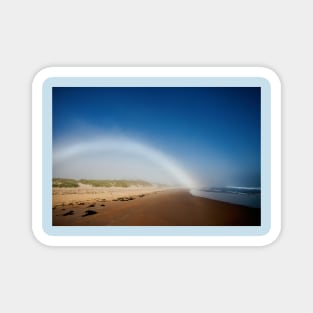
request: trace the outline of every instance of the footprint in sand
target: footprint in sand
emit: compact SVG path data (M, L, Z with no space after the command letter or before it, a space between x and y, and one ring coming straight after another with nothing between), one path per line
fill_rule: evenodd
M81 216L83 217L91 215L93 215L99 213L93 210L86 210L84 215Z
M72 209L71 211L64 213L63 216L73 215L74 213L74 212Z
M127 201L134 200L137 198L133 197L119 197L121 198L113 199L113 201Z

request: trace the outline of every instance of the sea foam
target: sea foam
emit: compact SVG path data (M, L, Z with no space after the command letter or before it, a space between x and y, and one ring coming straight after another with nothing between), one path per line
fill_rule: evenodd
M227 186L225 187L217 187L194 189L190 190L191 194L195 196L207 198L209 199L221 201L233 204L243 205L248 207L257 208L261 208L261 188L257 187L245 187Z

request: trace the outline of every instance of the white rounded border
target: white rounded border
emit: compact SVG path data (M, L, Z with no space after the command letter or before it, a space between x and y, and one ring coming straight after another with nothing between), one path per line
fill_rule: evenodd
M281 227L281 84L276 72L264 67L49 67L38 72L33 81L32 88L32 229L35 236L41 243L50 246L262 246L267 245L276 240L280 233ZM259 236L50 236L43 230L42 223L42 88L45 80L52 77L253 77L264 78L269 82L271 89L271 211L270 215L271 221L271 228L265 235Z

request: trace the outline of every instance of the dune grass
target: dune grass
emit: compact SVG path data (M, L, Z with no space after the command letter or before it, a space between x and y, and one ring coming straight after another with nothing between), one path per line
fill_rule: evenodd
M79 182L90 185L94 187L121 187L140 186L151 186L153 185L149 183L142 180L91 180L83 179L79 181Z
M78 187L79 185L77 181L73 179L54 178L53 179L53 187L62 187L66 188L71 187Z
M138 186L143 187L154 186L150 183L142 180L97 180L83 179L77 180L73 179L57 178L53 178L53 187L78 187L80 183L93 186L94 187L123 187Z

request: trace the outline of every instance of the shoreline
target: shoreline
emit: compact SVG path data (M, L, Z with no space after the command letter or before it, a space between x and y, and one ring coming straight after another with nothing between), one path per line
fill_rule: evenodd
M168 189L164 190L152 191L149 193L130 196L125 196L110 200L98 199L77 203L61 204L54 207L53 212L53 226L260 226L261 218L260 209L253 208L200 197L194 196L187 189Z

